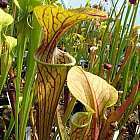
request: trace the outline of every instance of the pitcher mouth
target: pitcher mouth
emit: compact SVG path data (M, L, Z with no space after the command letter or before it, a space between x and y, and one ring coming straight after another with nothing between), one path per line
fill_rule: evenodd
M38 48L34 54L34 59L37 63L49 66L53 67L57 67L55 66L60 67L66 67L73 66L77 63L76 62L75 58L68 53L66 52L64 52L60 50L59 51L64 53L64 55L68 55L66 56L70 59L70 63L64 63L60 64L54 63L55 64L47 63L45 62L40 60L37 56L37 52Z

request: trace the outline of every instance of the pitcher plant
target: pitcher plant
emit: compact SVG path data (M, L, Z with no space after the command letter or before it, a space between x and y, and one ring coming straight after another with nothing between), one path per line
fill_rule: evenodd
M67 53L62 51L57 48L57 44L60 38L67 30L80 21L87 19L94 19L98 20L101 19L105 19L107 18L107 14L99 10L95 9L82 9L66 10L61 7L60 7L53 5L50 5L46 6L39 6L34 9L35 16L36 16L38 21L43 28L44 30L44 38L42 42L40 47L37 50L35 54L35 59L37 62L38 74L37 72L36 86L37 104L38 107L37 112L37 123L36 125L38 137L39 140L50 139L50 136L53 123L56 110L59 100L60 95L66 79L67 73L70 67L74 65L76 63L74 58Z

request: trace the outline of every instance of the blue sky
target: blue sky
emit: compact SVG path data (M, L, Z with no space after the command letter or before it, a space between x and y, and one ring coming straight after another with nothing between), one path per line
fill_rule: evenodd
M84 6L86 2L86 0L64 0L66 6L69 7L73 7L74 8L82 6L80 5ZM139 4L138 15L137 13L136 23L134 24L139 25L140 25L140 6ZM91 4L96 4L100 2L100 0L91 0ZM108 3L110 2L104 2L104 4L107 10L108 9L109 9L110 4ZM120 0L120 3L117 5L122 5L120 4L124 1ZM62 0L58 0L60 1ZM109 1L111 0L107 0ZM118 8L119 10L119 7Z

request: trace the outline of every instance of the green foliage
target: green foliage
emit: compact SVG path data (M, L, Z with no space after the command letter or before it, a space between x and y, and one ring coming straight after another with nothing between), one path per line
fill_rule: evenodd
M28 122L30 122L32 129L32 134L33 138L37 138L37 129L43 130L41 128L37 128L36 123L36 117L31 113L33 109L37 113L38 109L32 108L37 106L38 99L42 100L42 95L39 99L36 92L42 89L41 93L45 93L43 89L47 89L47 81L43 88L37 88L34 84L36 80L36 75L38 75L37 66L34 56L34 53L36 58L38 55L40 59L38 63L44 64L53 62L51 58L59 58L59 55L65 57L64 53L59 53L55 56L54 51L57 45L63 50L68 51L71 55L75 57L77 65L80 65L81 59L88 63L86 67L83 65L84 70L80 69L84 73L91 73L89 77L85 76L85 78L82 82L82 78L78 80L83 88L85 88L84 93L74 86L76 86L76 80L74 80L76 76L74 70L68 77L68 85L72 94L68 93L71 98L64 113L63 105L58 104L59 99L64 98L56 95L58 108L54 108L56 104L52 106L54 119L56 130L53 138L54 140L58 134L63 140L69 137L67 134L69 133L71 138L79 137L78 132L89 134L95 132L91 139L107 139L111 135L109 135L111 123L118 122L118 129L120 130L126 123L129 117L140 103L140 94L139 90L140 74L140 67L139 63L140 61L139 48L135 46L138 43L139 39L137 31L140 28L134 26L136 16L140 0L134 5L129 4L125 0L121 6L119 12L115 10L120 0L117 0L114 4L112 0L112 7L107 20L100 20L103 19L102 12L98 15L102 17L99 19L97 15L96 19L93 18L98 12L93 10L94 14L90 13L89 7L91 7L90 0L87 0L86 8L80 9L80 11L71 9L68 13L61 17L57 26L53 25L50 15L47 22L47 15L50 11L45 11L42 5L46 4L53 8L53 15L56 12L55 9L59 4L57 0L14 0L9 2L9 7L7 10L7 14L4 10L0 9L0 79L0 92L5 87L10 68L14 71L15 78L13 80L16 95L15 108L15 114L11 113L11 118L9 128L6 127L4 139L8 140L13 129L15 128L15 132L16 140L25 140L25 133ZM98 81L89 80L93 75L97 75L108 82L104 89L111 85L115 87L115 89L119 91L118 100L113 96L110 101L106 103L105 109L101 109L101 116L97 113L100 106L97 107L98 101L95 102L98 92L94 93L93 90L103 88L99 87L102 81L98 82L96 86L94 85ZM78 112L72 116L72 113L77 100L81 101L85 107L89 106L95 111L94 114L83 112ZM43 31L39 24L46 30L53 26L48 35ZM25 65L27 69L24 77L22 77L23 65ZM69 84L69 78L73 78L72 81L74 91L72 90ZM47 70L45 80L50 81L50 74ZM66 10L65 3L62 1L62 3L64 8L60 10L63 14ZM45 105L51 105L51 100L48 100L41 109L45 107ZM98 123L100 120L103 125L101 131ZM43 46L38 49L42 49L38 54L36 50L40 45ZM64 24L61 29L56 27L60 24ZM84 96L80 97L80 93L87 94L89 96ZM110 113L105 119L103 115L108 112ZM43 51L46 46L51 48L49 50ZM100 130L100 135L97 134L95 130ZM52 66L55 70L55 66L61 67L56 64ZM89 112L89 107L82 111L86 111ZM45 53L40 58L39 53ZM69 20L64 21L65 15ZM89 95L94 97L90 101ZM106 108L110 106L113 105L110 110ZM85 19L91 19L87 21L80 21ZM73 14L75 18L69 18ZM51 70L55 77L55 71ZM88 91L91 86L92 92ZM91 130L89 125L94 126ZM22 85L23 79L25 82L23 86ZM28 52L26 57L24 52ZM42 118L44 117L48 119L44 114ZM50 122L50 128L53 126ZM42 41L42 37L46 38ZM64 74L61 70L60 74ZM75 94L75 90L79 90ZM101 95L105 95L102 91ZM34 8L38 6L41 8ZM55 103L56 99L52 101ZM87 84L91 85L86 87ZM41 40L44 44L41 44ZM58 59L59 61L64 59ZM67 65L64 64L63 67ZM73 67L70 71L74 69ZM55 117L55 112L57 112ZM46 124L42 122L43 125ZM113 135L114 131L111 134Z

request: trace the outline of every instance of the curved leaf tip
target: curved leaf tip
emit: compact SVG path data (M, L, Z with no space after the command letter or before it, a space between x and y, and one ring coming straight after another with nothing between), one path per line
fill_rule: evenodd
M42 44L39 49L39 54L43 54L43 56L41 56L42 61L46 60L51 59L57 43L60 38L67 30L80 21L90 19L104 19L104 16L105 18L107 14L106 13L96 9L96 10L92 8L90 9L83 9L67 10L61 7L54 5L48 5L44 6L38 6L34 8L34 13L40 25L43 27L44 31L44 39ZM47 59L46 57L47 55ZM51 56L48 56L49 55Z
M118 97L118 93L114 87L110 85L103 79L98 76L85 71L80 67L76 66L74 67L72 67L68 73L67 80L68 87L73 96L89 109L91 112L96 113L100 115L103 113L104 109L113 105L117 102Z

